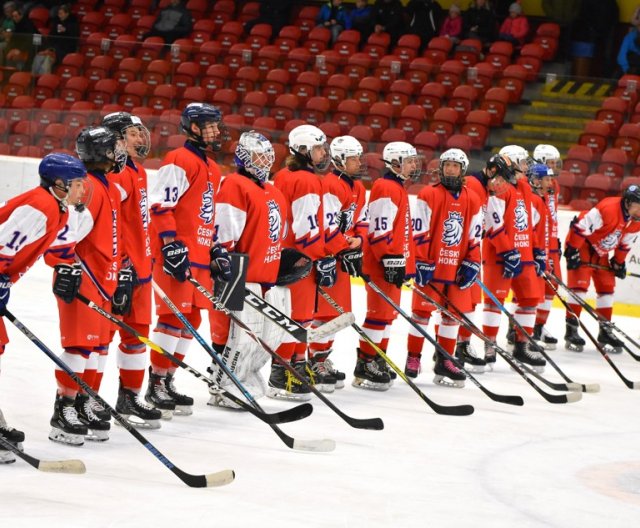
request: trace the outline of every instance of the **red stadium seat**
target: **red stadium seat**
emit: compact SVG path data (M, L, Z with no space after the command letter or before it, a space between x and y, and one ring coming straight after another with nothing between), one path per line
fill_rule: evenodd
M349 90L350 82L349 78L343 74L333 74L327 81L324 88L322 90L321 95L327 98L331 104L331 110L337 109L339 102L347 98L347 94Z
M526 69L522 65L516 64L511 64L503 70L502 78L498 81L498 85L506 89L509 94L509 103L519 103L521 100L525 85L529 75Z
M453 46L452 41L446 37L433 37L429 42L423 56L432 59L435 64L443 64L448 58Z
M362 106L363 111L367 111L374 102L378 101L380 93L382 90L382 81L376 77L371 76L363 78L359 83L357 89L353 95L353 99L357 100Z
M582 145L574 145L569 150L566 158L563 163L563 169L566 171L578 176L585 177L590 173L590 166L593 159L593 152L589 147Z
M627 161L627 154L624 150L613 147L604 151L599 164L597 168L597 172L609 177L612 177L622 179Z
M422 130L423 124L426 120L426 110L421 106L416 104L414 105L408 105L402 109L400 118L396 120L396 127L405 132L408 142L412 143L416 135Z
M618 131L618 136L614 139L613 144L614 147L621 149L627 153L627 162L632 164L640 153L640 123L624 123Z
M458 115L455 109L446 107L437 109L433 116L433 119L429 125L429 130L437 134L440 140L440 148L444 147L449 136L453 134L454 132Z
M511 62L511 58L513 54L513 44L506 41L495 41L490 47L487 55L484 60L494 66L499 71L504 70Z
M286 89L289 85L290 75L288 71L284 69L272 69L267 73L266 78L261 85L261 90L268 96L268 105L273 104L277 96L285 93Z
M306 102L305 109L301 111L300 116L301 119L310 124L316 125L325 121L331 107L331 103L328 98L321 96L313 96Z
M478 99L478 92L474 87L467 85L460 85L455 88L452 95L448 103L449 107L454 108L458 113L458 117L457 124L462 124Z
M385 101L392 105L394 117L399 117L402 109L408 105L413 94L414 90L414 85L409 80L399 79L392 83L386 96Z
M491 127L498 127L502 126L507 109L510 95L506 89L502 87L492 87L485 93L485 97L480 105L480 109L488 112L491 116Z
M341 134L343 135L347 134L348 130L350 129L358 123L363 113L363 108L360 102L354 99L346 99L338 104L337 110L333 114L333 121L339 125L341 130Z
M421 89L430 79L436 69L436 65L431 58L424 57L418 57L410 62L408 69L405 75L405 78L414 84L416 90Z
M467 115L465 121L460 130L461 134L467 135L472 140L471 148L472 150L481 151L486 144L489 134L491 123L491 115L486 110L472 110Z
M374 62L378 60L387 54L391 38L389 34L384 32L382 33L373 33L368 37L367 42L363 49L363 52L369 55Z
M280 31L277 38L275 39L274 44L280 51L283 55L287 55L290 51L299 45L302 35L301 29L298 26L291 25L287 26L284 26Z
M299 98L295 95L291 94L284 94L277 97L273 106L269 112L269 116L274 118L276 120L279 130L283 129L286 122L294 118L297 110L299 108L300 102Z
M601 121L597 121L593 120L586 123L583 133L579 137L578 144L590 147L593 153L593 159L597 161L608 145L608 140L610 132L610 128L608 124Z
M446 97L446 88L441 84L436 82L432 82L424 85L421 90L420 95L416 98L416 103L422 107L425 111L427 119L431 118L437 109L441 107Z
M456 47L453 58L462 62L467 67L474 66L479 60L482 50L482 42L478 39L471 38L462 40Z
M584 186L580 192L580 199L587 200L594 206L605 197L611 195L617 191L619 187L619 181L600 173L590 174L585 180Z
M544 56L544 49L539 44L533 43L523 45L520 51L520 55L516 61L516 63L524 67L527 72L527 76L526 80L530 82L536 81L541 68Z
M364 124L372 130L372 140L377 141L379 140L384 130L391 128L391 123L394 112L392 105L386 102L376 102L371 106L367 115L364 120Z
M264 109L267 107L268 95L261 91L254 91L246 93L238 112L244 119L245 123L250 125L255 119L262 116Z
M441 64L439 72L436 76L436 81L444 85L447 91L447 95L451 95L456 87L461 84L465 69L464 64L457 60L448 60Z

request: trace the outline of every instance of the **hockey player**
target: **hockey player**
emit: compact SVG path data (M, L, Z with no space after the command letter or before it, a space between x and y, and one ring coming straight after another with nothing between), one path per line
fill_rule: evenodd
M127 155L115 134L105 127L91 127L81 131L76 141L76 150L88 173L87 178L91 194L84 211L70 216L68 223L60 232L45 258L55 268L53 290L58 302L62 346L64 350L60 357L90 387L95 388L97 373L103 371L110 340L111 324L97 313L76 299L78 291L103 309L109 310L111 298L117 286L117 274L120 264L120 195L118 189L107 177L108 173L123 170ZM108 413L85 393L79 391L78 384L65 372L57 367L55 374L58 387L49 437L53 441L71 445L83 445L85 439L99 441L108 440L110 426Z
M548 213L547 221L549 230L547 259L549 270L554 272L558 277L562 279L562 272L560 264L561 248L558 230L558 217L557 213L559 188L557 177L562 167L562 162L559 151L553 145L540 144L534 149L533 157L536 161L545 165L553 172L542 178L541 182L543 199L547 205ZM549 284L545 282L545 297L543 302L538 306L533 336L538 341L547 349L555 350L558 340L546 330L545 325L549 315L554 294L553 290Z
M462 150L454 148L446 151L440 156L440 183L423 188L418 195L413 223L416 258L416 285L441 303L446 304L450 302L463 312L471 313L472 300L469 288L474 282L480 270L480 246L483 218L480 198L464 186L464 175L468 166L468 158ZM435 353L434 383L463 387L466 376L452 361ZM410 326L407 344L408 354L405 370L407 376L416 378L421 369L421 354L424 338L416 329ZM455 354L458 323L443 314L438 329L437 340L440 346L451 355ZM412 304L412 319L426 331L431 314L435 308L414 292ZM425 288L429 282L440 292L436 295L431 288ZM476 366L484 367L484 360Z
M215 242L230 252L243 253L248 256L248 266L246 274L246 287L286 312L291 303L288 288L275 285L278 278L282 242L286 233L287 203L280 190L268 182L270 171L275 159L273 146L267 138L257 131L242 133L235 151L236 173L225 175L216 198ZM266 363L269 356L242 330L221 311L213 310L210 314L210 318L213 347L248 390L257 398L265 395L266 385L259 371ZM279 336L274 333L272 324L251 307L234 313L273 348L277 348ZM233 383L214 361L209 371L216 385L228 391L235 390ZM219 390L212 388L209 405L232 407L237 406L221 395ZM244 290L238 294L244 298Z
M45 156L38 166L41 185L9 200L0 206L0 316L2 315L9 301L11 287L34 263L49 247L58 233L68 223L68 209L73 206L80 206L82 198L86 196L86 169L78 159L66 154L53 153ZM24 433L9 426L0 409L0 435L6 440L20 447L25 437ZM6 346L9 341L3 319L0 319L0 363ZM0 448L0 463L10 463L15 461L14 453Z
M123 316L123 321L148 338L151 319L151 271L152 267L149 231L149 215L147 195L147 176L142 164L134 162L134 158L146 158L150 148L150 133L138 117L125 112L116 112L105 116L102 123L124 141L127 157L125 168L113 178L121 195L122 241L122 264L118 274L118 283L112 299L112 313ZM160 427L161 412L141 401L139 394L142 388L147 361L146 348L137 338L124 330L120 330L120 343L118 349L118 364L120 375L118 396L116 410L135 427L155 429Z
M211 247L214 234L214 195L220 183L221 173L216 163L207 157L206 149L220 150L222 114L217 107L204 103L189 103L181 113L181 127L187 138L184 146L171 151L165 157L162 165L154 177L149 179L149 197L151 221L152 255L154 255L153 279L180 309L194 327L198 328L201 322L201 309L210 307L210 303L187 282L187 277L192 276L207 289L211 290L210 260L215 259L229 272L227 252L220 246ZM172 411L180 415L192 415L193 398L178 392L174 385L175 366L163 355L152 350L149 382L145 400L163 412L163 417L169 419ZM151 339L165 350L183 360L193 337L184 330L180 321L160 299L156 297L157 322Z
M327 250L338 257L340 264L336 273L336 284L327 290L334 300L347 311L351 311L351 293L350 276L360 276L362 265L362 241L366 233L366 190L360 179L364 168L361 159L363 148L359 141L351 136L341 136L333 139L330 145L331 161L335 170L322 178L324 216L327 229L326 242ZM316 387L323 392L331 392L344 386L345 374L335 369L329 355L332 351L333 336L329 336L322 342L311 343L309 347L310 358ZM314 324L317 326L337 316L337 312L321 297L318 297L318 306L314 316Z
M485 235L482 254L484 282L502 304L511 288L517 300L515 318L530 336L535 320L535 310L542 295L540 281L536 278L545 271L546 255L543 248L538 247L534 239L532 209L532 191L518 165L513 164L509 158L498 155L489 160L496 169L491 184L491 194L488 199L485 215ZM538 351L529 348L527 337L518 329L513 357L539 370L547 364ZM498 307L489 299L485 298L483 331L491 339L495 341L498 331L501 313ZM495 363L495 349L487 345L485 349L485 360L489 363Z
M287 224L291 226L284 246L297 249L313 261L316 272L290 286L292 307L292 319L307 327L312 321L316 295L316 284L327 288L334 284L336 276L336 258L328 255L325 245L325 221L322 202L323 192L321 180L318 174L324 173L329 167L330 159L326 136L320 129L312 125L300 125L289 132L289 150L291 154L287 159L285 168L275 173L274 184L286 196L288 213ZM280 364L273 362L267 395L273 398L302 400L310 398L309 389L305 387ZM311 371L306 359L306 343L297 343L289 336L285 336L283 344L278 347L277 352L283 359L290 361L300 375L310 380Z
M623 191L622 196L605 198L589 211L584 211L574 218L566 238L565 255L568 274L567 283L580 297L585 298L589 285L592 279L597 294L596 311L607 320L611 320L615 285L615 278L622 279L626 277L626 257L640 230L640 186L632 185ZM578 321L567 311L566 322L565 347L571 350L579 352L583 350L585 342L577 333ZM621 352L623 344L606 325L601 324L597 340L612 352ZM570 306L579 317L581 305L570 301ZM607 267L607 270L592 268L590 264ZM612 250L614 256L608 257Z
M369 199L369 218L368 243L365 247L363 270L395 303L400 303L402 283L415 273L415 260L408 194L403 184L420 176L421 161L414 146L404 142L391 142L383 148L383 159L387 167L387 172L373 183ZM352 386L372 390L386 390L390 387L391 379L388 366L382 357L376 360L376 350L367 342L360 339ZM392 323L397 314L374 290L367 286L367 310L363 328L369 338L380 348L386 352Z

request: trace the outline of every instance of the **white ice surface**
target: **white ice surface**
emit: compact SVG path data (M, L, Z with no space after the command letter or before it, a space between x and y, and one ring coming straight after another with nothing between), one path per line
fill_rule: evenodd
M477 375L479 381L496 393L522 395L526 404L519 408L493 402L469 382L463 390L434 386L428 359L416 384L432 399L442 404L473 404L476 413L468 417L439 417L399 378L390 391L379 394L350 387L357 337L349 328L339 335L333 359L347 374L347 387L328 397L351 417L381 417L386 425L383 431L354 430L316 399L312 416L300 422L281 426L288 434L303 439L333 438L338 445L333 453L311 454L289 450L267 426L252 416L207 407L207 385L180 370L176 385L196 398L194 415L163 422L161 431L142 432L168 459L187 472L199 474L234 468L237 480L224 488L189 489L122 428L113 425L110 441L72 449L47 440L55 390L52 361L7 322L12 340L2 360L0 403L9 424L26 431L25 450L42 459L82 458L88 468L85 475L44 474L22 462L0 467L0 526L93 527L191 526L296 528L305 527L418 527L435 526L530 527L633 527L640 521L640 393L627 389L592 345L580 354L559 350L552 353L559 366L575 381L601 384L599 394L584 394L581 402L564 405L548 404L499 359L496 372ZM39 263L11 291L10 310L54 351L60 352L56 305L50 290L50 271ZM398 320L393 329L389 356L404 367L407 324ZM113 345L101 394L114 406L118 387ZM629 379L640 380L640 365L626 354L612 358ZM185 361L203 372L208 364L207 354L195 343ZM564 317L560 310L552 311L549 327L553 335L563 337ZM639 336L637 319L616 317L617 323L634 337ZM354 287L357 322L363 319L364 287ZM265 399L260 403L269 411L286 408L287 404ZM546 375L557 382L562 379L548 366ZM402 303L409 308L410 294L405 292ZM208 341L208 324L200 329Z

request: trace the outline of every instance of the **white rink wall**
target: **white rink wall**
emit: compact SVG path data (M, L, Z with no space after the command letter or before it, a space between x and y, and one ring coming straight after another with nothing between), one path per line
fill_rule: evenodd
M4 201L37 185L39 181L37 169L41 160L33 158L20 158L12 156L0 156L0 162L2 169L0 180L0 201ZM634 305L640 308L640 279L629 277L624 282L618 281L619 285L616 292L616 302ZM559 230L562 241L568 230L570 222L575 215L575 211L561 210L558 215L559 219ZM640 249L636 243L627 260L627 268L631 272L640 274ZM157 171L149 170L147 174L152 175ZM411 202L415 202L415 196L411 196ZM565 277L564 263L563 259L563 271Z

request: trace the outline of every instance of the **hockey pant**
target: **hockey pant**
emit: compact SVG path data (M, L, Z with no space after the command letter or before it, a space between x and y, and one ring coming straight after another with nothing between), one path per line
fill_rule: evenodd
M585 299L591 281L593 281L596 293L596 311L606 319L611 321L615 287L615 276L612 271L596 269L584 265L575 270L569 270L567 273L567 286L576 292L581 298ZM601 266L609 267L608 255L599 256L591 248L589 244L585 243L580 249L581 262L589 262ZM568 304L578 317L583 307L571 298ZM570 320L573 316L567 311L566 318Z

